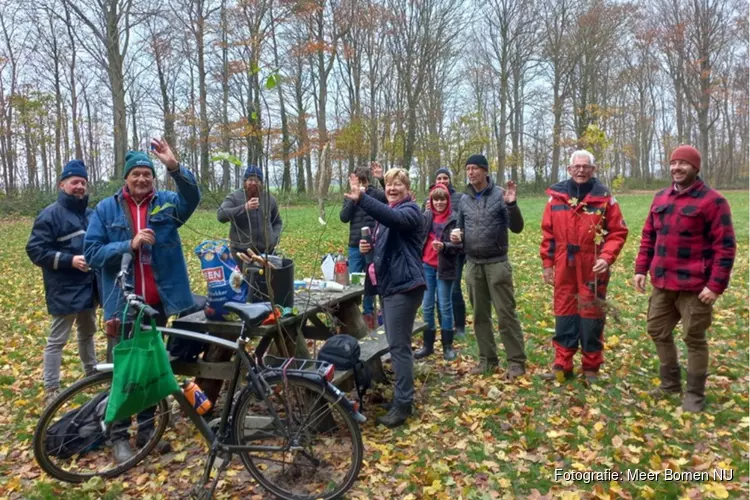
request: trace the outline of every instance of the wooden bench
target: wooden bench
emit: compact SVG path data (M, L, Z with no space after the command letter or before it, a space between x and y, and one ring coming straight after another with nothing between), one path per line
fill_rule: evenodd
M360 340L360 360L369 368L373 382L382 382L386 380L384 370L382 363L382 356L388 353L389 349L387 338L385 334L384 327L380 326L377 330L370 332L367 336ZM353 373L352 369L343 371L337 371L334 376L332 383L344 391L348 391L354 389ZM415 321L412 333L412 336L426 329L426 324L420 321Z

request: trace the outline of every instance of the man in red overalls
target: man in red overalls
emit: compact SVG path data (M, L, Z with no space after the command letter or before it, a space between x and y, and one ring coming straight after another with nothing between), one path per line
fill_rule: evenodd
M580 342L582 354L582 366L584 375L589 383L597 380L599 367L603 363L602 348L602 337L606 314L605 303L607 287L610 275L609 270L623 247L628 233L619 205L606 187L593 176L595 168L593 154L580 149L572 154L568 172L571 178L556 184L547 189L550 198L543 215L542 226L543 238L540 251L543 264L543 280L554 287L554 309L556 324L553 342L555 357L551 373L545 374L542 378L562 381L573 376L573 358Z

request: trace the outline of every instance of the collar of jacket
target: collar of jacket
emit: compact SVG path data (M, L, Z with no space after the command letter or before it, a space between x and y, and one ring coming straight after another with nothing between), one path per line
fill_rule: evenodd
M705 184L699 176L698 176L692 185L686 189L682 191L678 191L673 184L669 193L670 195L675 196L686 195L690 196L694 198L698 198Z
M598 178L594 178L594 185L591 190L585 198L585 199L589 201L604 202L611 195L609 191L606 187ZM549 187L545 192L552 197L560 199L566 203L571 199L568 190L567 185L568 179L557 183Z
M81 214L85 213L88 205L88 194L81 199L78 198L73 195L69 195L61 190L58 195L58 203L67 209L77 213Z
M492 188L494 188L495 184L491 176L487 175L486 178L489 184L485 188L481 193L482 196L486 196L487 193L491 192ZM468 183L466 188L465 193L475 198L479 194L475 189L471 183Z
M131 202L136 203L132 197L127 189L127 186L123 186L115 195L116 200L119 201L121 200L127 203ZM156 198L156 190L152 189L151 193L147 194L143 201L146 201L150 206Z

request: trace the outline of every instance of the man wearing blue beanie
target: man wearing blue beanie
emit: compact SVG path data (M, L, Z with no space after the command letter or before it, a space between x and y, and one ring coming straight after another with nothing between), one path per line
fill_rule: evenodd
M280 238L282 227L282 220L279 214L277 202L274 196L263 190L264 184L263 172L258 166L249 165L244 172L243 181L243 187L230 194L225 198L217 212L217 220L222 223L230 222L229 240L233 254L251 249L254 253L273 253Z
M124 298L116 280L123 254L134 255L131 277L135 292L160 313L156 320L158 326L165 326L168 317L193 308L194 299L190 289L188 274L178 230L190 217L200 202L200 192L193 174L178 162L166 140L152 139L152 153L161 161L177 188L177 192L154 190L155 171L153 163L146 153L138 151L128 151L124 168L125 184L115 195L101 201L95 208L85 238L84 255L92 267L101 269L102 280L101 291L108 338L108 354L119 341L118 314L122 312ZM134 456L128 440L129 418L112 425L112 448L115 462L122 464ZM135 442L138 448L143 448L152 437L155 406L138 414L138 431ZM130 331L133 325L127 325L125 331Z
M78 342L79 354L86 375L93 372L96 361L94 338L96 331L95 275L91 272L84 256L84 237L92 210L88 206L87 183L88 176L84 163L80 160L72 160L64 168L60 176L60 190L57 201L44 209L36 219L26 249L28 256L34 264L42 268L48 313L52 316L51 328L44 354L44 372L45 404L51 402L57 394L59 389L62 352L75 322L78 327Z

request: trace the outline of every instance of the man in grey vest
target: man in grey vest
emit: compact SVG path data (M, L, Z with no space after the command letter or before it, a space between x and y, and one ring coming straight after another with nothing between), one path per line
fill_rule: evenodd
M508 362L507 376L511 380L524 374L526 359L523 336L516 310L511 266L508 260L508 229L519 234L525 224L516 200L516 185L512 182L508 182L506 191L496 185L488 174L489 166L485 155L475 154L466 161L466 170L469 183L460 204L457 228L451 235L451 240L456 243L463 241L467 261L465 273L469 298L473 308L474 327L480 354L479 364L471 373L478 374L494 372L498 366L497 348L493 332L492 309L493 304L498 317L501 337Z

